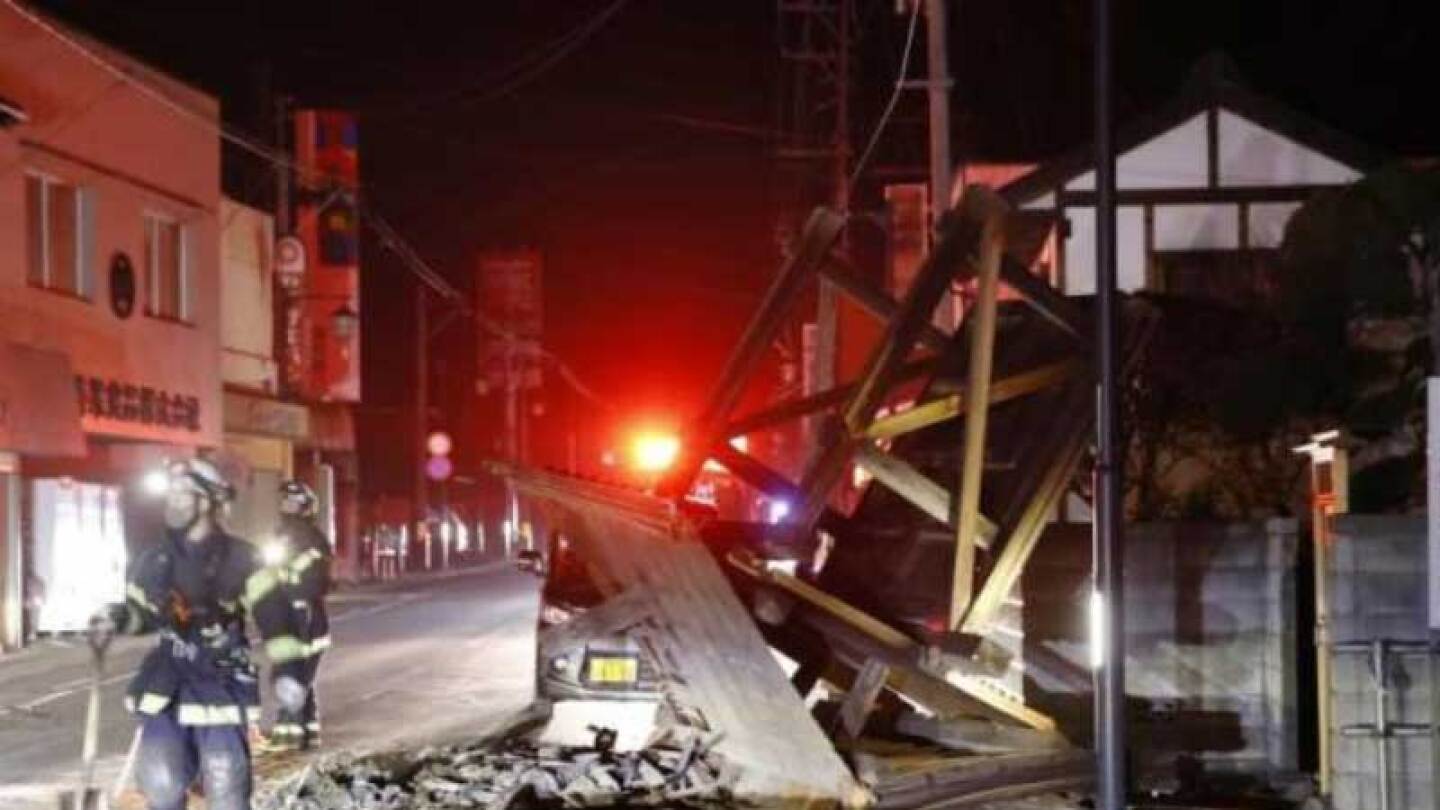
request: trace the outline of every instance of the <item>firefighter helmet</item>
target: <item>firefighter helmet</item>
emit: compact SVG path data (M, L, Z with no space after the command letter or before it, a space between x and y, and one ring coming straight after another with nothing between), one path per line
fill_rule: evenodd
M229 483L216 465L206 459L192 458L171 462L167 468L170 487L174 491L186 491L193 492L206 498L216 505L228 504L236 498L236 491L233 485Z
M312 488L301 480L288 480L279 487L280 507L283 513L307 516L313 516L318 510L318 498Z

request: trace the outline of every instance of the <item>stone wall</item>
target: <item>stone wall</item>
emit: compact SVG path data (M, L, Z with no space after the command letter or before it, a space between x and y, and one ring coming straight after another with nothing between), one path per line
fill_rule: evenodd
M1127 535L1126 584L1127 691L1131 699L1131 749L1153 764L1190 764L1208 776L1233 776L1273 783L1292 776L1298 767L1297 650L1295 596L1297 525L1292 519L1240 524L1164 523L1129 527ZM1055 526L1041 542L1023 581L1026 685L1027 699L1055 714L1075 740L1090 738L1087 599L1091 555L1089 527Z

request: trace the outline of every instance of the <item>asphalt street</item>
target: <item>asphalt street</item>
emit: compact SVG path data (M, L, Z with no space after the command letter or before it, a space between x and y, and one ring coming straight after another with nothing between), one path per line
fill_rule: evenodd
M502 564L455 575L343 592L333 597L335 647L324 658L318 686L325 732L324 750L374 751L421 742L436 742L484 735L530 703L533 693L534 637L538 580ZM91 673L90 654L83 642L42 641L24 651L0 659L0 808L54 808L56 792L76 783ZM125 686L153 639L129 638L118 640L107 659L102 696L101 783L108 785L118 772L134 733L134 723L121 706Z

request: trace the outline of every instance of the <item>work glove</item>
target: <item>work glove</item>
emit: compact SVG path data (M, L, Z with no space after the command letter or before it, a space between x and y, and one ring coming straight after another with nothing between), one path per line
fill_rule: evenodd
M98 647L106 647L129 621L129 609L124 603L112 603L106 605L90 617L88 624L88 633L91 643Z
M279 675L274 682L274 690L278 704L282 710L292 713L297 713L303 710L308 694L308 689L301 681L289 675Z

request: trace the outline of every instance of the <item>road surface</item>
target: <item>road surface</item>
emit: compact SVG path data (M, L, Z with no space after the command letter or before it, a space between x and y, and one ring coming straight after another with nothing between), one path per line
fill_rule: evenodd
M538 586L535 578L502 565L454 576L342 593L333 598L335 648L325 658L318 683L327 750L379 750L412 742L457 739L485 734L530 703L533 689L534 633ZM0 660L0 806L7 810L54 809L56 792L76 780L90 670L85 644L42 643ZM121 706L124 688L151 640L126 638L115 642L103 687L101 770L106 785L118 772L135 726Z

